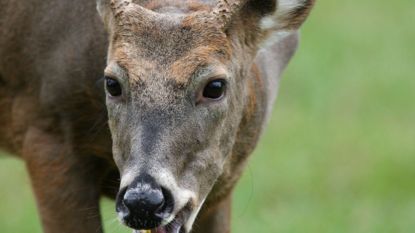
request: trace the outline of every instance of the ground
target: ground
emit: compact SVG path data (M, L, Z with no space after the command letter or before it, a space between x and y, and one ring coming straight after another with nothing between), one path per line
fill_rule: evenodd
M284 76L279 96L272 119L235 193L233 219L233 232L242 233L256 232L309 233L364 233L373 232L380 233L415 232L415 94L415 5L412 0L396 0L326 1L320 0L302 30L301 46ZM41 232L28 179L22 163L9 157L0 157L0 229L2 233L36 233ZM105 232L130 232L116 221L112 202L103 200Z

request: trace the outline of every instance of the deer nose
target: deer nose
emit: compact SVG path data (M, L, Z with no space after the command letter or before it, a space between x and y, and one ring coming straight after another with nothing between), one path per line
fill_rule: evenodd
M142 211L146 213L154 213L162 207L164 203L164 197L160 187L152 189L142 190L136 188L128 189L124 196L123 202L130 212L138 212Z
M140 175L121 194L120 200L121 198L120 209L117 202L117 210L123 212L124 220L128 226L137 229L149 229L158 227L161 224L162 220L169 216L173 209L173 201L172 196L168 190L157 184L153 177L146 175Z

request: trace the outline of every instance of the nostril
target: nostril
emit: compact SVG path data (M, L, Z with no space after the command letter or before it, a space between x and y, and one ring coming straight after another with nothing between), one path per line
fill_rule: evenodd
M163 218L168 216L173 210L174 206L174 201L171 192L170 192L166 189L162 187L161 190L164 199L163 203L156 212L155 214L160 217Z

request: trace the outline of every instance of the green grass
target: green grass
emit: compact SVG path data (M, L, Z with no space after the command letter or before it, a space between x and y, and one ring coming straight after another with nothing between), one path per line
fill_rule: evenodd
M303 28L301 45L284 76L275 110L269 125L235 193L233 217L233 232L244 233L252 232L313 233L382 233L415 232L415 45L415 5L412 0L344 1L326 1L320 0ZM22 163L9 158L0 158L0 233L29 232L41 232L28 179ZM113 202L103 201L103 213L107 232L130 232L114 221Z

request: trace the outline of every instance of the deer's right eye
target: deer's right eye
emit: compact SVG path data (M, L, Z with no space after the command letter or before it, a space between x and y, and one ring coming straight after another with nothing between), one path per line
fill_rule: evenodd
M216 99L220 99L224 94L226 88L226 84L225 80L221 79L217 79L217 80L210 81L204 88L203 93L203 97L206 98L216 100Z
M105 77L106 89L108 93L112 96L117 97L115 96L120 96L122 93L122 89L120 84L116 79L108 77Z

